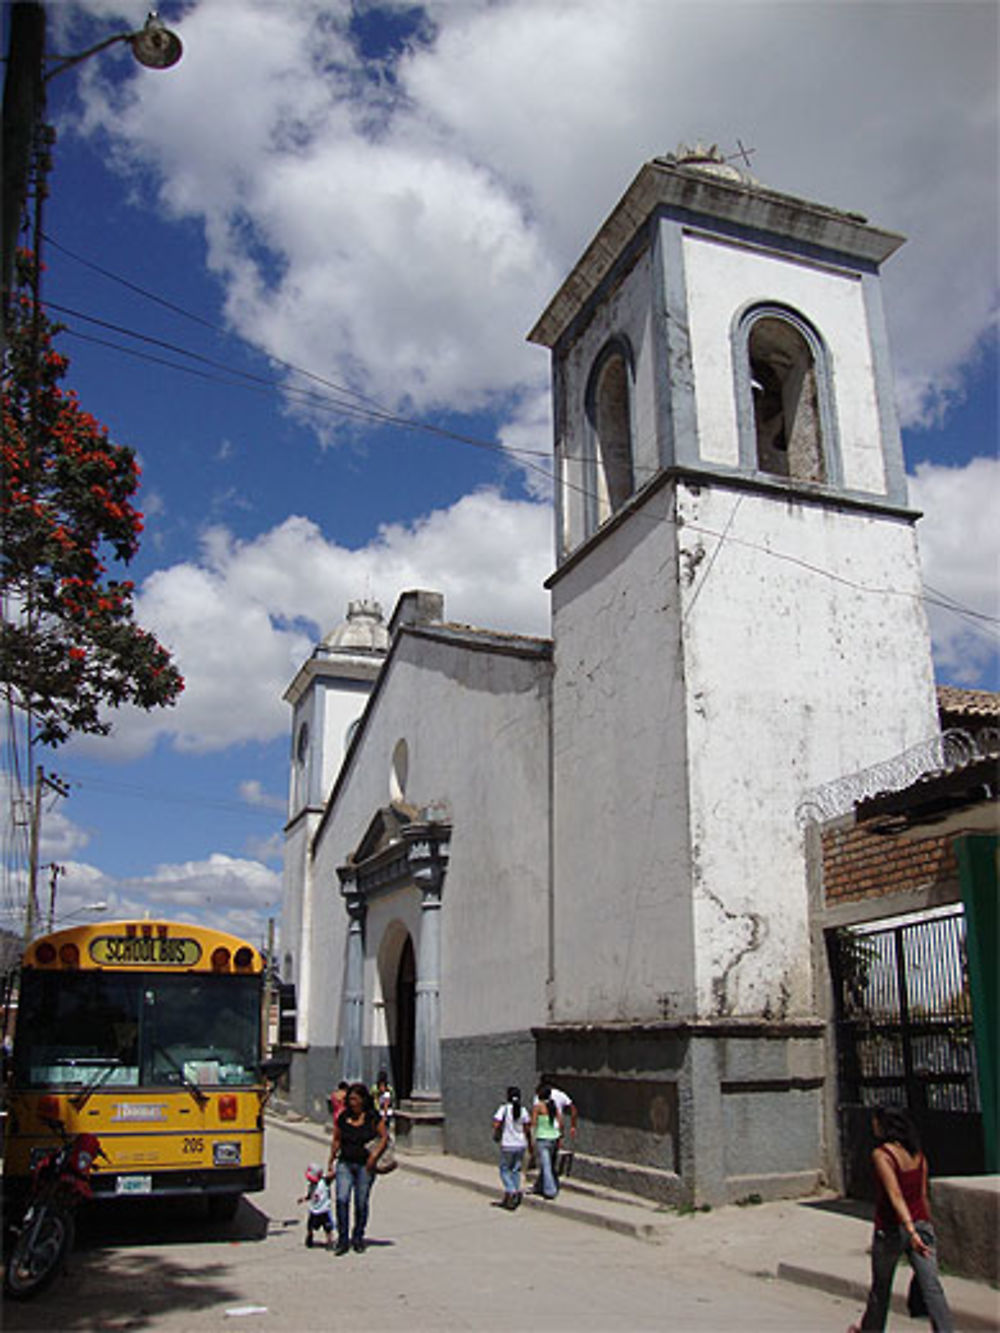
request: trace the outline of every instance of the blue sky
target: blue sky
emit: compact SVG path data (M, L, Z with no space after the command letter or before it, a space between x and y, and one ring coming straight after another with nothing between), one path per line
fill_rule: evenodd
M183 61L172 71L141 71L120 46L51 82L49 116L60 130L46 218L46 300L73 311L62 344L83 403L142 456L146 537L133 567L140 619L173 648L189 688L176 710L118 717L111 739L74 742L44 760L71 788L46 811L41 859L62 863L59 915L101 899L122 912L151 906L228 925L257 939L280 906L280 853L288 758L288 714L280 695L316 639L342 618L349 598L370 593L389 611L404 587L440 589L452 619L545 634L552 544L544 477L510 449L550 450L547 355L523 339L563 275L642 162L687 140L753 145L753 174L770 186L864 214L910 239L884 275L913 503L927 513L920 531L928 585L977 613L997 616L996 9L990 4L690 4L554 0L388 6L260 0L198 0L160 7L186 43ZM999 688L995 625L930 609L940 680ZM50 50L68 53L143 22L144 6L94 0L50 6ZM478 438L494 449L345 417L324 385L288 371L290 364L408 419ZM83 316L174 345L145 344ZM238 387L245 374L274 386ZM194 375L151 360L188 364Z

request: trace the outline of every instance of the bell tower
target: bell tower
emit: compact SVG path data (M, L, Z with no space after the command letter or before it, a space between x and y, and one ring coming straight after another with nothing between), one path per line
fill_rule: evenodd
M555 667L553 690L553 941L545 1067L584 1067L625 1065L657 1113L644 1128L649 1169L676 1177L678 1195L708 1200L802 1192L819 1178L823 1050L813 993L804 844L794 813L805 790L903 751L937 731L933 676L883 316L879 271L903 240L853 214L772 191L725 162L715 149L698 148L644 164L528 336L552 353L555 435L557 569L550 579ZM777 1152L773 1127L780 1122L789 1151Z
M388 651L388 632L379 603L365 599L349 602L346 619L326 635L297 673L283 696L293 709L288 812L283 861L282 951L281 978L296 985L298 1041L308 1042L309 998L313 890L309 849L354 732Z

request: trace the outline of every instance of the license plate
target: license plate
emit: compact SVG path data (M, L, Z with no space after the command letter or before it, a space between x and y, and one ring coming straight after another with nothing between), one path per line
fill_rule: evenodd
M129 1175L117 1177L115 1191L116 1195L146 1195L152 1193L152 1175Z

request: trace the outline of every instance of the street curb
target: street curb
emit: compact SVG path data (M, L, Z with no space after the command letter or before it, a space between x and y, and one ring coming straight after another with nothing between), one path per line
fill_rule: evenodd
M562 1200L547 1200L525 1193L523 1201L526 1206L542 1208L569 1219L635 1238L646 1243L661 1244L666 1240L666 1228L652 1222L627 1220L598 1213ZM400 1169L425 1178L473 1191L485 1197L497 1197L497 1186L442 1170L420 1161L418 1156L411 1157L397 1154ZM278 1122L285 1130L316 1143L329 1144L330 1134L312 1121L293 1122L282 1117ZM617 1202L624 1206L632 1206L645 1211L642 1204L632 1205L630 1200L624 1199Z
M654 1221L624 1218L579 1205L564 1198L571 1185L558 1200L548 1200L525 1194L524 1205L544 1209L577 1222L627 1236L648 1244L661 1245L668 1243L670 1234L668 1225ZM769 1276L855 1302L863 1308L868 1292L867 1282L794 1262L780 1261L766 1274L758 1270L756 1276ZM419 1155L409 1156L397 1155L400 1169L428 1179L466 1189L486 1197L497 1197L498 1187L494 1184L452 1171L446 1171L420 1159ZM956 1329L977 1333L999 1333L1000 1319L966 1307L946 1277L946 1288ZM288 1131L319 1145L329 1145L331 1131L309 1120L293 1121L276 1115L275 1122ZM649 1206L644 1200L614 1199L616 1205L649 1215ZM893 1292L891 1307L895 1314L907 1316L905 1292ZM601 1195L599 1201L610 1202L612 1197ZM593 1198L589 1190L582 1197Z
M777 1267L777 1277L786 1281L824 1291L828 1294L859 1302L863 1307L868 1297L868 1284L863 1282L799 1265L780 1261ZM999 1326L997 1320L963 1308L949 1295L949 1305L957 1330L987 1330L995 1333ZM891 1307L894 1313L904 1316L908 1316L906 1296L903 1292L894 1291L891 1300Z
M648 1243L659 1244L665 1240L665 1229L651 1223L626 1221L622 1219L599 1214L560 1200L548 1200L525 1193L523 1197L523 1205L542 1209L570 1219L639 1239ZM497 1186L453 1175L422 1163L417 1159L398 1158L401 1169L447 1184L458 1186L485 1196L495 1198L499 1192Z

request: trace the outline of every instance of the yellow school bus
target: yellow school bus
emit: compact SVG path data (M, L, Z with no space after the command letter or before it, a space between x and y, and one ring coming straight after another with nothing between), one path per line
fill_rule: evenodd
M263 1125L267 1089L261 1042L263 959L254 947L228 934L174 921L147 920L72 927L34 940L23 955L8 1110L4 1171L6 1188L16 1192L27 1183L34 1160L56 1141L51 1121L60 1121L68 1133L96 1133L107 1157L91 1180L96 1196L203 1196L216 1217L232 1216L241 1194L264 1188Z

